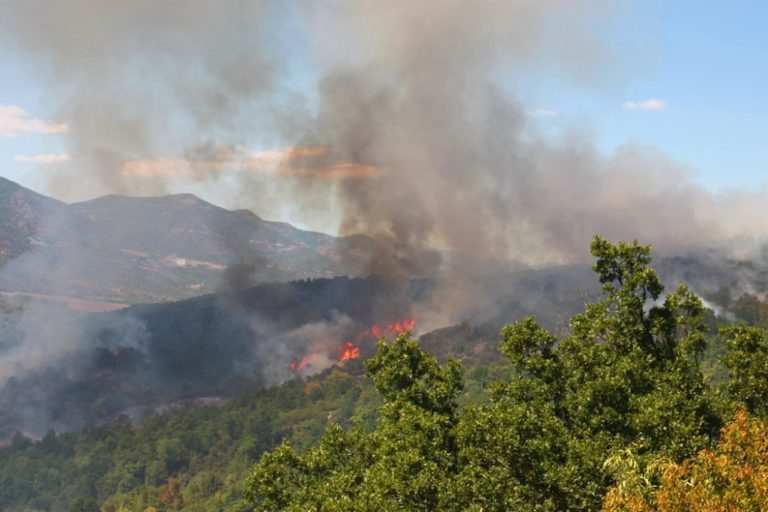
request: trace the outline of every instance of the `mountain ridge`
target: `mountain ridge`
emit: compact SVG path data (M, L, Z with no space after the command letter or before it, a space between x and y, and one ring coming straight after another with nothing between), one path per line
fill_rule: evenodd
M114 194L68 204L32 191L3 177L0 183L0 209L6 222L0 234L0 290L129 304L183 299L232 287L245 287L265 282L285 282L297 279L367 274L366 263L377 244L365 235L341 237L299 229L286 222L266 220L250 210L228 210L188 193L148 197L136 197ZM238 282L226 271L235 268Z

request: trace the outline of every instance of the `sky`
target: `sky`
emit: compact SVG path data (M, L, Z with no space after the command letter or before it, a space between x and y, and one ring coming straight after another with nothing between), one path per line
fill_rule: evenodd
M768 15L768 3L759 1L661 0L637 2L609 37L617 51L619 59L618 67L627 68L620 83L613 86L578 90L553 80L527 84L521 94L534 110L552 111L556 116L541 115L540 124L552 131L560 130L569 123L584 123L589 127L601 149L606 153L627 142L651 145L690 168L700 183L715 192L735 188L755 189L768 181L768 152L765 147L768 136L768 39L764 25ZM641 108L624 108L626 103L633 102L642 107L643 102L656 99Z
M561 70L551 70L542 65L511 78L502 69L497 77L502 86L512 91L541 135L555 139L569 136L575 129L590 134L600 151L608 156L626 143L651 146L691 171L695 181L714 192L738 189L756 190L768 182L768 61L768 31L764 30L768 12L768 3L760 1L639 0L631 3L607 25L595 27L611 51L599 71L584 70L581 78L563 78ZM56 116L60 90L51 87L49 81L39 80L34 64L7 42L0 50L0 117L0 174L45 193L48 173L67 159L68 120ZM291 74L287 84L311 99L316 78L305 42L289 24L279 38L289 50Z

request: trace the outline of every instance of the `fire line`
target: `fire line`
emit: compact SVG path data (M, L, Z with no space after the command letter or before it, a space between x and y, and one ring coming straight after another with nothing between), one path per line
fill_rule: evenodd
M371 327L362 332L352 341L347 341L333 349L333 353L331 359L335 360L335 364L340 365L350 360L355 360L360 358L360 350L359 345L363 340L371 338L379 338L385 335L399 335L407 331L412 331L416 324L416 319L408 317L409 318L399 319L393 322L385 324L376 323ZM289 364L289 369L296 373L300 372L322 357L323 354L318 352L309 354Z

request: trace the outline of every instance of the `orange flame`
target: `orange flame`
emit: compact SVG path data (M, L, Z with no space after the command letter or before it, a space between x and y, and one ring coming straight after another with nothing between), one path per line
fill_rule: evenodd
M309 359L306 357L302 357L300 361L295 361L291 362L289 366L292 371L297 372L301 371L309 363Z
M346 342L343 347L343 351L338 361L340 363L350 360L355 359L359 359L360 355L360 349L351 342Z
M402 334L403 332L412 330L415 325L415 319L411 318L407 318L409 319L399 320L392 324L388 325L388 330L398 334Z
M416 325L416 319L410 318L400 319L388 324L384 327L377 323L370 328L362 332L356 337L354 341L348 341L337 347L333 351L340 355L336 359L336 364L340 365L347 361L360 358L360 349L358 346L361 341L370 338L379 338L384 334L399 335L407 331L411 331ZM300 360L291 362L288 367L293 371L297 373L301 371L313 362L320 355L315 353L302 357Z

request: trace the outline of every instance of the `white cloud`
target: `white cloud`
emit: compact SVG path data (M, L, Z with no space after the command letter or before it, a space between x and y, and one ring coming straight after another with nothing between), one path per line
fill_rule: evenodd
M24 132L29 132L50 134L65 133L69 131L68 125L29 117L29 113L17 106L9 105L0 105L0 137L14 137L18 134Z
M651 98L637 102L631 101L626 102L622 105L624 109L635 110L658 110L666 108L667 104L665 100Z
M558 113L552 110L540 108L537 109L529 112L528 111L528 115L532 117L543 117L550 118L557 117Z
M70 156L66 154L40 154L36 155L16 155L14 158L15 161L24 163L55 164L65 162L70 160Z

